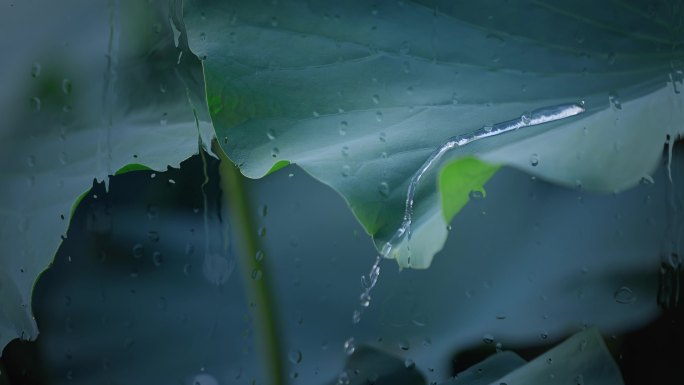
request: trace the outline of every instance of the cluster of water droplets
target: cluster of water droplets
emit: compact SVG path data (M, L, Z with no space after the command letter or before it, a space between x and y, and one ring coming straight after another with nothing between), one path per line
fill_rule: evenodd
M377 283L380 272L380 263L382 259L391 257L392 251L396 249L406 240L406 245L409 255L407 263L410 267L410 250L408 243L411 237L411 229L415 196L418 185L425 174L436 165L445 154L454 148L464 146L475 141L513 131L522 128L551 122L575 116L585 112L584 101L577 103L562 104L541 108L523 114L518 118L486 126L467 134L452 137L437 148L432 153L419 169L413 174L408 187L405 203L405 210L402 223L389 241L385 243L380 253L376 258L368 274L361 277L362 291L359 298L361 308L354 311L352 319L354 324L359 323L364 309L369 307L371 299L371 292ZM355 352L355 341L353 336L345 341L344 350L349 356ZM538 157L534 154L536 162L532 161L534 167L538 162Z

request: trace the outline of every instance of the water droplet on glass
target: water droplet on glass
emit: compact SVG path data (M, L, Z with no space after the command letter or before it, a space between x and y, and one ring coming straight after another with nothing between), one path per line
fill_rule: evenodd
M386 142L386 134L385 132L381 132L379 135L379 140L382 142Z
M276 17L275 16L271 18L271 26L275 28L278 27L278 21Z
M341 150L341 152L342 156L347 157L349 154L349 147L347 146L343 146Z
M166 125L168 122L168 115L165 111L162 115L162 117L160 119L160 124L162 125Z
M348 124L346 121L341 121L339 125L339 135L343 136L347 134Z
M410 350L410 346L409 342L405 340L402 340L398 342L398 346L400 350L406 351Z
M257 250L257 251L255 255L255 259L257 262L261 262L263 260L264 256L264 252L261 250Z
M262 226L262 227L259 228L258 233L259 237L263 237L266 236L266 228Z
M267 138L270 140L274 140L276 138L276 134L274 130L273 129L269 129L267 132Z
M377 111L375 115L376 115L376 121L378 122L382 122L383 118L383 115L381 111Z
M33 112L39 112L41 109L41 102L40 98L36 97L32 97L30 100L31 102L31 108Z
M343 177L347 177L350 175L351 169L349 165L343 165L342 167L341 174Z
M540 335L540 337L542 340L546 340L548 338L548 334L546 332L542 332Z
M492 334L485 334L484 336L483 334L482 341L486 344L490 344L494 343L494 338Z
M254 269L251 274L251 277L252 279L257 281L262 279L263 273L260 269Z
M415 362L413 360L409 359L405 359L404 364L405 368L409 369L415 367Z
M266 217L268 213L268 206L265 204L261 206L259 212L260 210L260 214L262 217Z
M469 194L470 199L479 200L477 199L482 199L484 196L483 191L481 190L472 190Z
M535 153L530 156L530 165L534 167L536 167L539 163L539 156Z
M636 298L633 292L630 288L624 286L622 287L621 287L615 291L614 296L615 301L621 304L628 304L636 302Z
M34 63L32 66L31 70L31 74L32 78L36 78L40 76L42 68L42 67L40 63Z
M199 36L201 40L202 41L206 41L206 34L205 32L201 32Z
M299 364L302 360L302 353L298 350L293 350L289 352L288 357L291 363L295 364Z
M272 150L271 156L274 158L278 157L279 153L279 149L276 147L275 146Z
M491 132L493 128L493 125L489 124L488 124L484 126L483 129L486 132Z
M378 191L381 196L385 198L389 196L390 191L388 183L384 181L383 181L379 183L378 187Z
M27 158L27 163L28 167L35 167L35 164L36 160L34 155L29 155Z
M353 337L350 337L344 344L344 349L346 354L349 355L353 354L356 348L355 345L355 341Z
M142 257L144 253L144 249L143 245L139 244L135 244L132 249L132 254L134 258L138 259L142 258Z
M617 94L613 92L612 91L609 95L609 102L611 106L614 110L621 110L621 103Z
M162 265L163 261L163 256L161 252L157 251L156 251L152 254L152 258L154 265L158 267Z
M379 104L380 98L379 100L379 95L376 94L372 96L372 100L375 105Z
M71 94L72 90L72 84L70 80L71 79L66 78L62 80L62 89L63 93L67 95Z
M148 238L151 242L156 243L159 241L159 235L157 231L149 231L148 234Z

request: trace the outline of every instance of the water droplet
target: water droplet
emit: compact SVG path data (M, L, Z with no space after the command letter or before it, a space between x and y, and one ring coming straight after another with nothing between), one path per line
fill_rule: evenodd
M274 158L278 157L279 153L279 149L276 147L275 146L272 150L271 156Z
M381 111L377 111L375 115L376 115L376 121L378 122L382 122L383 118L383 115Z
M408 341L406 340L401 340L398 342L398 346L400 350L406 351L410 350L410 345Z
M553 361L552 358L548 357L550 358L547 358L547 364L550 365L554 362Z
M156 243L159 241L159 235L157 231L149 231L148 234L148 238L151 242Z
M343 146L341 150L341 152L342 156L347 157L349 154L349 147L347 146Z
M470 199L478 200L483 198L484 196L484 194L482 190L472 190L469 194Z
M258 269L254 269L251 274L251 277L252 279L257 281L262 279L263 274L262 270Z
M41 64L36 62L36 63L33 64L31 70L31 74L32 78L36 78L40 76L42 68Z
M386 134L385 132L381 132L379 135L379 140L382 142L386 142Z
M372 99L373 103L377 105L380 102L379 95L375 94L372 97Z
M255 255L255 259L257 262L261 262L263 260L264 256L264 252L261 250L257 250L257 251Z
M260 214L262 217L266 217L268 213L268 206L265 204L260 207Z
M201 40L202 41L206 41L206 34L205 32L201 32L199 36Z
M132 249L132 254L134 258L138 259L142 258L142 257L144 253L144 249L143 245L139 244L135 244Z
M295 364L299 364L302 360L302 353L298 350L293 350L289 352L288 357L291 363Z
M343 136L347 134L348 124L346 121L341 121L339 125L339 135Z
M357 324L360 322L361 318L361 312L358 310L354 310L353 314L352 319L353 324Z
M534 167L536 167L539 163L539 158L538 154L535 153L530 156L530 165Z
M410 369L415 367L415 362L413 360L409 359L405 359L404 364L405 368Z
M497 342L495 346L496 352L499 353L503 351L503 346L501 342Z
M35 167L35 164L36 160L34 155L29 155L27 158L27 163L28 167Z
M32 97L30 100L31 102L31 108L33 112L39 112L41 109L41 102L40 98L36 97Z
M160 124L164 126L165 125L168 123L168 114L165 112L164 112L161 117L160 120Z
M363 307L368 307L370 304L370 299L371 301L370 293L367 291L365 291L359 296L360 304Z
M575 385L584 385L584 380L582 375L577 375L574 379Z
M263 237L266 236L266 228L262 226L263 227L260 227L258 231L258 235L259 237Z
M192 265L188 263L186 263L183 268L183 274L187 276L191 274L192 270Z
M277 16L276 18L275 16L271 18L271 26L275 28L278 27L278 23Z
M338 376L337 385L349 385L350 383L350 381L348 373L346 371L342 371ZM348 354L352 354L353 352L352 353L348 353Z
M344 349L346 354L349 355L353 354L356 348L355 345L355 341L353 337L350 337L344 344Z
M655 182L652 176L648 175L644 175L641 180L642 184L648 185L649 184L654 184Z
M492 334L485 334L484 336L483 334L482 341L486 344L490 344L494 343L494 338Z
M548 338L548 334L546 332L542 332L540 335L540 336L542 340L546 340Z
M636 297L631 289L625 286L623 286L615 291L614 296L615 301L621 304L628 304L636 302Z
M390 191L388 183L384 181L383 181L379 183L378 187L378 191L381 196L385 198L387 198L389 195Z
M62 80L62 89L63 93L67 95L71 94L72 90L72 84L70 79L66 78Z
M388 153L384 151L381 154L381 158L386 159L388 158Z
M351 169L349 165L343 165L342 167L341 174L343 177L347 177L350 175Z
M152 258L154 265L158 267L162 265L163 261L163 256L161 252L157 251L156 251L152 254Z
M274 140L276 138L276 134L274 130L273 129L269 129L266 134L268 139L270 140Z
M609 102L613 110L621 110L621 103L618 96L615 92L611 92L609 95Z
M483 129L486 132L491 132L493 128L493 125L492 124L488 124L484 126Z

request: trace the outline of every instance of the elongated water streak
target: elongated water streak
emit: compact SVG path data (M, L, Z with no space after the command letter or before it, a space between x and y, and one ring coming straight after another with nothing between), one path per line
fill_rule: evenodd
M414 174L409 184L406 197L405 210L402 224L391 238L383 247L380 254L384 257L389 257L392 250L403 241L404 237L411 238L411 230L414 202L416 190L421 179L447 152L457 147L462 147L475 141L523 128L560 120L581 114L585 111L584 102L563 104L541 108L522 115L518 118L486 126L467 134L452 137L435 150L423 164Z

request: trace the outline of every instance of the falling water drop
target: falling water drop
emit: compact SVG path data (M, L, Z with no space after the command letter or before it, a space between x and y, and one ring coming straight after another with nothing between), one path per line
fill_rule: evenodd
M344 345L344 349L346 354L349 355L353 354L356 348L355 345L355 341L353 337L352 337L345 341Z

